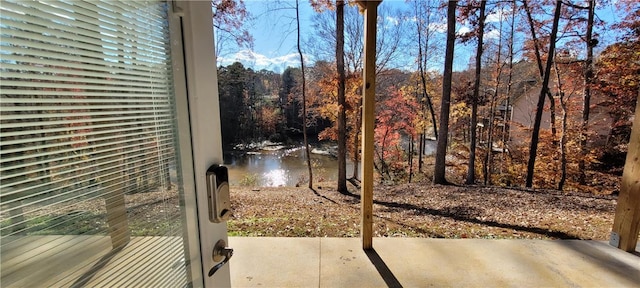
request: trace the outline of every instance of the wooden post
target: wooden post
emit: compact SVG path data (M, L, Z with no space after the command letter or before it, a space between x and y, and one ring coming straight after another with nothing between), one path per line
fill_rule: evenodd
M108 187L104 195L105 203L107 214L107 221L109 228L109 235L111 239L113 249L117 249L123 247L129 243L131 235L129 229L127 213L124 194L124 174L121 170L127 167L123 164L127 159L122 159L117 163L115 168L111 169L111 174L105 178L107 178L104 184Z
M373 223L373 170L374 148L375 101L375 80L376 61L375 57L376 49L376 41L377 7L381 1L356 1L364 11L364 57L363 80L362 139L362 153L361 157L362 167L361 206L362 221L361 222L361 233L363 249L372 249Z
M622 179L621 189L618 200L612 232L610 240L611 245L628 252L633 252L637 243L640 230L640 94L637 100L634 120Z

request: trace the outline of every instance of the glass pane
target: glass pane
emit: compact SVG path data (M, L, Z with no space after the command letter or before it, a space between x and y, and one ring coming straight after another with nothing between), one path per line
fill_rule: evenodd
M2 287L32 287L55 286L181 287L190 283L185 256L187 246L183 225L185 212L176 146L177 138L167 7L163 1L42 2L28 1L4 1L0 7L0 88L2 92L0 104L1 153L0 162L0 191L2 208L0 214Z

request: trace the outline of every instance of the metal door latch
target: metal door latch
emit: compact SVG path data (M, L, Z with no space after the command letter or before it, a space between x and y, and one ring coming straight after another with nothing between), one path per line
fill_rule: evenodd
M213 223L221 223L227 221L231 215L231 205L228 178L228 171L227 167L214 164L215 165L210 166L206 173L206 178L208 198L209 214L209 220Z
M226 246L225 240L220 239L215 245L213 250L212 257L214 262L221 262L212 267L208 274L209 278L210 277L223 266L227 263L233 255L233 249Z

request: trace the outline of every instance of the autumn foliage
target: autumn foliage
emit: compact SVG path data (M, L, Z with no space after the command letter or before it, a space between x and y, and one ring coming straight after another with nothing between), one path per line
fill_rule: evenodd
M458 66L452 74L452 82L448 133L439 136L448 138L446 165L447 180L457 183L464 182L468 162L475 162L475 184L510 186L524 186L531 142L537 140L533 186L569 190L589 190L619 175L629 135L631 119L640 88L639 4L633 1L597 2L594 9L588 1L566 1L556 6L556 1L486 1L484 32L479 30L481 1L458 1L457 25L468 29L457 34L457 45L466 46L466 51L484 51L480 58L466 54L466 66ZM233 115L234 134L260 138L276 135L282 140L295 139L306 121L311 135L319 141L338 141L338 113L343 108L346 113L347 158L354 162L359 162L360 143L362 76L362 21L354 6L345 5L344 39L345 105L338 104L339 77L335 57L335 7L332 1L310 1L318 14L313 17L314 29L308 50L318 58L305 69L307 84L307 120L302 122L300 92L301 74L298 68L288 68L280 75L231 66L220 67L221 101L228 101ZM408 11L393 13L380 5L379 34L376 68L376 86L375 170L380 182L396 183L432 177L433 168L432 148L428 148L428 139L436 136L436 124L443 120L438 114L442 88L442 58L444 47L445 5L431 1L410 3ZM533 130L539 95L545 95L539 132ZM622 21L612 22L604 15L589 16L590 8L598 13L615 10ZM243 69L248 76L227 77L227 73ZM475 132L477 153L473 156L470 141ZM476 49L476 38L483 33L482 49ZM544 78L549 79L545 93L540 93ZM587 47L593 48L593 59L587 59ZM471 125L472 112L477 113L477 125ZM559 6L558 20L549 13ZM554 21L557 25L557 35L551 35ZM278 95L269 100L259 95ZM220 1L219 9L225 8L225 1ZM260 133L247 132L250 126ZM357 169L350 177L358 178ZM615 185L606 192L615 192Z

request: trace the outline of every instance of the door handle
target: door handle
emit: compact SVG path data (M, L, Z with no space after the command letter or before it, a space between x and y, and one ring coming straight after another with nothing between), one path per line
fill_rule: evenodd
M228 262L233 255L233 249L226 246L225 240L221 239L215 244L213 251L212 256L214 262L220 262L210 269L208 276L210 277L223 266L228 263Z

